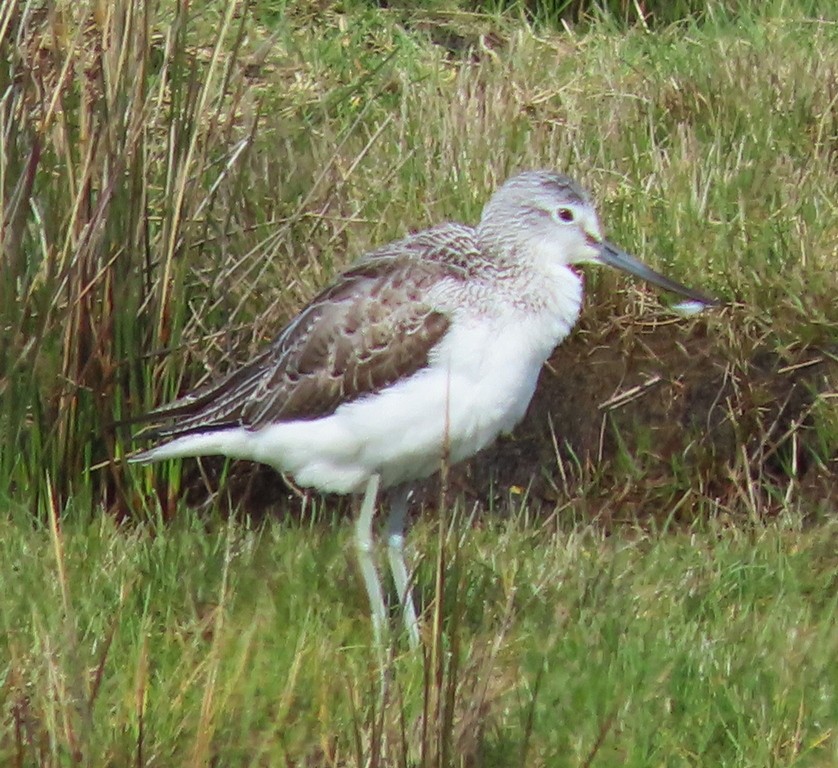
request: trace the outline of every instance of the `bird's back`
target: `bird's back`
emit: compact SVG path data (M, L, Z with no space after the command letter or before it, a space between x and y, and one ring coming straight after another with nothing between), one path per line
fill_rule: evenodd
M428 300L432 287L442 281L465 282L474 264L469 258L476 248L473 229L458 224L444 224L388 245L369 254L346 271L302 309L269 345L246 363L225 376L150 413L147 418L156 425L141 434L149 439L170 440L197 434L240 428L255 431L273 424L320 419L332 415L339 406L376 393L426 367L432 350L447 332L452 318ZM164 456L158 447L134 457L136 461L150 461Z

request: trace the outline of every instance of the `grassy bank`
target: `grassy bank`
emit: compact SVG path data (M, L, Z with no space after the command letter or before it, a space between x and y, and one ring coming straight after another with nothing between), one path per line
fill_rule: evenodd
M586 15L581 4L426 3L421 10L354 3L55 4L9 0L0 7L0 199L4 208L0 284L0 670L0 761L14 765L329 765L830 765L836 762L835 618L838 330L838 18L828 2L665 4L614 3ZM609 238L675 278L727 299L725 310L677 321L648 291L605 273L588 275L587 307L574 337L551 361L533 408L515 438L453 474L449 516L460 517L439 550L432 489L413 542L426 618L427 657L397 653L391 703L382 715L364 595L351 560L343 503L298 498L273 475L218 464L127 468L131 432L113 425L248 357L340 269L374 245L446 218L474 222L491 190L515 169L550 166L572 173L594 192ZM431 630L438 556L447 559L442 630Z
M10 3L6 9L3 186L5 204L2 372L2 483L8 498L42 510L47 474L61 504L80 495L130 517L149 491L119 464L129 435L112 430L113 422L142 411L251 353L340 268L374 245L444 218L474 221L493 187L519 167L564 168L594 190L610 237L676 277L733 301L731 310L678 328L683 338L706 333L728 380L747 386L755 359L773 355L773 374L791 367L812 396L771 435L772 412L757 429L735 436L740 443L800 439L809 459L823 470L836 450L834 410L827 400L835 367L836 117L835 24L807 17L792 3L777 4L783 15L748 13L647 31L642 25L589 24L584 32L532 30L511 16L479 15L452 8L416 12L300 5L281 13L270 6L164 6L153 13L125 3L102 8L71 4L49 13L33 3ZM632 333L618 321L654 318L637 293L617 292L613 275L590 275L588 311L580 327L592 346L621 344ZM790 393L770 390L738 402L730 391L732 421ZM177 478L164 478L158 491L166 505L177 494Z
M779 525L607 538L588 528L569 532L512 521L469 531L457 553L449 541L441 646L445 652L439 671L433 662L432 608L425 617L426 656L407 653L404 637L395 644L394 682L385 712L379 710L377 669L364 595L346 530L273 523L255 531L239 524L207 524L188 512L162 533L146 526L119 529L109 517L68 520L58 535L6 521L2 528L2 562L15 564L5 575L2 608L5 719L0 755L8 765L365 765L411 765L832 765L835 759L836 531L834 523L808 532ZM415 531L414 546L424 556L417 578L418 595L427 604L434 596L435 532L424 523Z

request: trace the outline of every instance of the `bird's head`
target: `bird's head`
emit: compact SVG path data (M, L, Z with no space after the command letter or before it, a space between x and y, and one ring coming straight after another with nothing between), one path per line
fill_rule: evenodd
M479 236L484 245L501 259L532 260L563 266L582 264L603 264L623 271L703 305L713 305L717 301L661 275L604 239L598 216L590 197L581 186L567 176L550 171L540 170L520 173L506 181L495 193L486 205L478 229Z

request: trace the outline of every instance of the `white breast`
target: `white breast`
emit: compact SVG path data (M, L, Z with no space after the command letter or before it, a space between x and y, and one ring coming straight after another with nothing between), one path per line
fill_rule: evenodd
M490 306L465 306L456 311L452 325L432 356L428 367L383 391L339 407L334 414L319 420L273 425L258 433L254 458L293 475L299 484L342 493L361 490L372 473L380 473L384 487L425 477L438 470L445 455L452 464L473 455L520 422L533 395L540 369L557 344L567 335L577 319L581 302L581 281L573 272L565 268L541 287L537 302L496 302Z
M332 415L320 419L273 424L256 432L241 428L187 436L156 449L155 458L216 453L263 462L293 476L298 484L341 493L360 492L372 474L381 474L383 487L426 477L439 469L444 457L453 463L472 456L522 420L533 394L541 367L576 322L581 304L582 286L580 278L567 267L558 267L537 284L512 286L505 294L493 289L491 300L454 294L443 285L436 299L452 313L452 325L433 353L426 368L380 392L340 406Z

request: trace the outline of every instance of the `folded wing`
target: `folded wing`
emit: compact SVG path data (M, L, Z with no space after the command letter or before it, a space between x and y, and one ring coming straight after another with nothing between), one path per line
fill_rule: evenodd
M449 328L450 317L427 300L430 289L440 281L465 279L464 246L474 247L472 229L450 224L433 228L374 252L343 274L308 304L266 349L227 376L148 414L158 425L139 436L164 439L241 426L255 430L273 423L321 418L332 414L340 405L372 394L428 366L430 354ZM459 255L457 261L447 258L453 251Z

